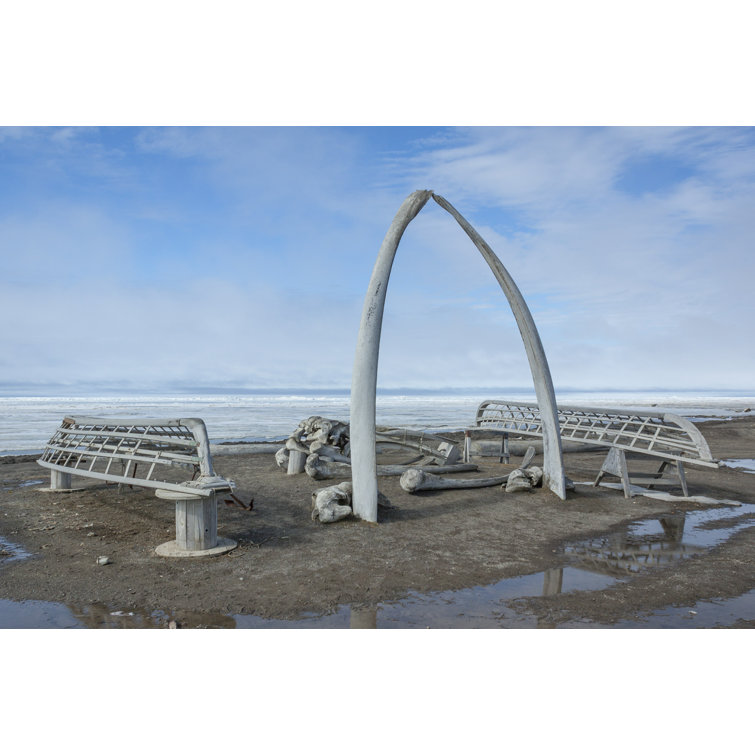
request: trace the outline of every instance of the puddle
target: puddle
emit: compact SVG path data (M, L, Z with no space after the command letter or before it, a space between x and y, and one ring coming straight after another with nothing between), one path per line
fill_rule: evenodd
M84 606L70 606L53 602L0 600L0 628L165 628L170 620L175 619L185 628L303 629L308 628L494 628L509 627L533 628L539 626L534 616L522 613L506 605L511 599L585 590L600 590L617 582L615 578L570 567L566 567L502 580L494 584L454 591L445 591L425 594L411 593L403 600L380 603L375 607L340 606L337 611L326 615L306 614L294 620L268 619L252 615L184 614L175 617L162 611L151 612L125 611L99 604Z
M727 459L722 461L723 464L728 467L751 474L755 474L755 459L744 458L742 459Z
M673 606L650 612L646 616L618 622L612 626L619 628L704 628L731 627L739 619L755 621L755 589L742 595L727 599L699 601L692 606L684 607Z
M453 591L445 591L422 594L412 592L403 600L383 602L374 607L356 608L342 606L334 613L322 616L310 616L291 621L268 619L246 615L234 616L238 628L380 628L494 628L509 627L532 628L538 626L535 617L508 607L507 602L515 598L531 597L583 590L600 590L616 582L616 578L593 574L570 566L502 580L494 584Z
M642 568L666 564L702 553L724 542L736 532L752 525L755 514L755 504L743 504L733 508L701 510L663 517L639 520L630 524L625 532L614 533L566 546L564 550L572 562L584 568L615 575L638 572Z
M68 606L61 603L0 600L0 628L165 628L171 620L177 620L183 628L303 629L308 628L556 628L554 624L538 623L537 617L510 603L516 599L580 591L598 591L627 580L642 569L656 567L702 553L723 542L736 532L753 524L755 504L743 504L739 507L711 509L639 520L629 524L624 531L570 544L563 549L568 562L561 567L505 579L492 584L465 589L421 594L412 591L403 599L366 607L342 605L335 612L323 615L307 614L291 620L269 619L247 614L228 615L195 613L173 616L163 611L128 611L104 605ZM732 625L738 619L755 620L755 594L754 590L741 596L721 601L702 601L691 607L668 607L638 618L608 625L623 628L707 628ZM0 538L0 550L12 554L1 563L29 556L22 548ZM604 626L586 621L557 624L560 628Z
M18 545L0 536L0 567L8 564L14 561L21 560L30 557L31 554Z
M0 629L54 629L58 628L123 629L144 629L167 628L170 621L175 619L172 615L163 611L128 611L115 609L102 604L96 604L84 606L68 605L56 602L34 601L15 601L0 599ZM180 620L181 626L188 628L234 628L236 623L233 617L221 614L209 614L197 612L192 614L182 614Z
M0 599L0 629L63 628L73 628L81 626L73 615L68 607L61 603L38 601L31 601L17 602L4 599Z
M43 484L45 480L38 480L18 481L8 480L2 485L0 485L0 490L11 490L19 488Z

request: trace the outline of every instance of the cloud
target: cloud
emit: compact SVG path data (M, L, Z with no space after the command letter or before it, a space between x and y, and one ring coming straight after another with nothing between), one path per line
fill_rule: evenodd
M452 202L493 247L523 292L538 326L557 386L630 388L643 386L752 388L755 358L747 333L753 321L753 200L755 196L755 137L746 129L449 129L400 136L359 129L254 129L234 128L0 132L10 170L0 188L7 201L0 217L0 315L5 323L0 352L3 381L121 381L139 385L348 386L363 298L380 243L404 196L416 188L432 188ZM379 377L383 386L527 385L530 381L528 364L510 308L482 258L452 218L431 201L407 229L398 252L388 292Z

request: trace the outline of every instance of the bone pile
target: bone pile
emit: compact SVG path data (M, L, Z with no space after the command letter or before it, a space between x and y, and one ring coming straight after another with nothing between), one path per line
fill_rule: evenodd
M314 466L320 458L349 466L349 425L340 421L328 419L318 416L313 416L301 421L284 446L275 453L276 463L289 474L299 474L305 471L316 479L324 479L314 475ZM306 468L309 459L311 468Z
M341 477L351 478L351 464L349 438L349 424L315 415L301 421L284 446L275 453L276 463L290 475L305 473L314 479L323 480ZM439 437L385 428L378 431L376 436L379 446L410 448L420 453L408 463L377 465L378 476L399 476L415 464L430 465L436 474L477 471L476 465L455 463L460 459L460 452L456 445Z

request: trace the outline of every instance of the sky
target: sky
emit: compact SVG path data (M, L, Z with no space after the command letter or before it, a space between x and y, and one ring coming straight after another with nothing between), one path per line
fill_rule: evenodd
M755 350L752 340L755 219L755 129L740 127L174 127L0 127L0 390L6 394L109 390L148 391L348 388L364 296L382 239L404 198L415 189L431 189L448 199L478 230L514 278L530 308L545 348L556 390L755 389ZM378 376L380 388L531 387L528 363L509 304L480 255L449 214L431 201L409 226L399 246L387 294Z

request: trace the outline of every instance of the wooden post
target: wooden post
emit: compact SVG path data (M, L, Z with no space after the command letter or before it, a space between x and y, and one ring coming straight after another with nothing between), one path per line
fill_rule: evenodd
M157 546L157 555L174 557L189 556L214 555L226 552L236 547L236 541L217 537L217 505L216 492L208 496L195 495L185 492L158 489L155 494L160 498L175 501L176 540Z
M290 450L288 463L287 474L292 475L303 473L305 469L307 454L298 450Z
M52 469L51 472L51 482L50 486L51 490L70 490L72 487L72 482L71 473Z
M563 567L544 570L543 596L548 596L560 594L562 590L563 580Z
M377 626L377 608L373 607L355 608L353 606L350 610L350 628L355 629L375 629Z
M217 545L217 502L214 495L207 498L198 498L177 500L175 506L176 534L176 543L178 548L185 550L203 550L213 548Z
M629 474L624 451L615 447L611 447L596 479L593 487L597 487L604 475L609 474L620 478L622 483L625 498L632 498Z

